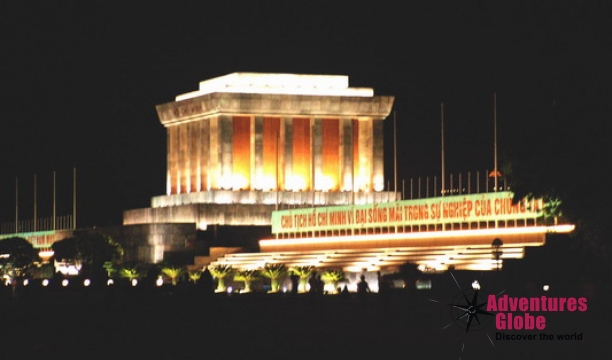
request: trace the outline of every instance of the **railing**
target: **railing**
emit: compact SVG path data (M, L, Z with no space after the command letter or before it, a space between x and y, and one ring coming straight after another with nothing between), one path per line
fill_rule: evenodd
M40 231L69 230L75 228L74 219L72 215L66 215L62 216L38 218L35 222L34 219L29 219L10 222L6 222L0 223L0 235L11 234L28 233Z
M496 182L492 171L488 170L480 173L480 171L446 175L443 182L441 176L431 176L412 178L406 180L402 179L400 193L401 191L401 198L407 200L443 196L448 195L471 194L498 191L506 191L510 190L507 179L500 174L497 178L497 189L495 189Z

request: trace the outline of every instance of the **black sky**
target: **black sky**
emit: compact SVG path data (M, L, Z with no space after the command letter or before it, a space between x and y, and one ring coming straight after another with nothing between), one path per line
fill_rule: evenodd
M0 1L0 192L0 222L14 220L15 178L19 179L21 218L31 218L33 177L37 176L40 217L50 212L51 175L56 171L62 206L70 212L72 169L77 168L79 221L82 226L120 224L123 209L147 207L151 196L165 193L165 132L155 113L155 105L172 101L177 94L196 90L198 81L239 71L349 75L351 86L373 87L378 95L394 95L398 130L399 178L431 176L440 174L440 102L445 102L447 171L451 173L491 169L493 164L492 143L493 92L497 94L497 112L500 154L528 154L554 139L560 157L553 159L568 174L599 179L610 165L609 52L612 27L609 23L610 7L606 2L530 1L382 1L370 2L334 1ZM386 123L387 178L392 180L392 116Z

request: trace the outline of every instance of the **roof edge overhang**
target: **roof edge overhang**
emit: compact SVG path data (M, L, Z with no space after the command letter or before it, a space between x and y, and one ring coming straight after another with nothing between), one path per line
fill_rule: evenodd
M226 93L213 93L180 101L167 103L155 106L161 123L165 126L170 126L188 122L197 121L216 116L227 115L278 116L297 116L331 118L343 118L383 120L390 114L394 102L395 96L352 97L348 96L287 95L267 94Z

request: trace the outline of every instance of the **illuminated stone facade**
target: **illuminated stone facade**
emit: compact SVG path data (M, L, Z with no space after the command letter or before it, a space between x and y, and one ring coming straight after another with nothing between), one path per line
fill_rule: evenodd
M383 121L390 113L394 100L393 96L375 96L371 88L349 88L347 76L249 73L235 73L201 82L197 91L177 96L176 101L156 106L159 119L167 131L167 184L166 195L154 197L150 208L125 211L124 224L191 222L202 228L212 224L229 225L269 225L271 212L279 207L368 203L397 200L398 193L384 191L383 145Z
M292 191L382 191L384 184L383 157L383 119L389 115L394 97L374 96L372 89L354 89L348 87L348 77L280 74L262 74L236 73L200 83L200 91L176 97L177 101L157 106L159 118L167 130L167 195L217 190Z

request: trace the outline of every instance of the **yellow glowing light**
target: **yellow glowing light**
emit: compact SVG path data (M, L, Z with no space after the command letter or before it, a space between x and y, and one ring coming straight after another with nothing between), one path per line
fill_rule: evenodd
M42 286L43 286L45 287L49 285L49 281L48 279L44 279L42 282Z
M133 286L137 286L138 284L138 280L136 279L132 279L131 281L131 285Z
M485 262L479 261L481 262L476 262L467 264L463 264L459 266L456 266L456 270L462 270L481 271L491 271L497 269L496 265L493 265L487 262Z
M256 190L269 191L276 189L276 183L275 179L271 176L258 176L255 182L255 188Z
M424 262L426 271L434 271L438 272L445 271L447 270L447 266L437 261L426 261L427 262Z
M52 257L54 254L54 252L50 250L44 250L39 252L39 257L43 258L43 259Z
M65 287L69 285L69 280L67 279L62 280L62 283L61 283L63 287Z
M539 226L508 228L484 229L445 231L424 232L402 233L377 234L342 236L319 238L279 239L265 239L259 241L261 247L272 246L289 245L324 244L330 242L342 243L363 242L382 240L426 239L435 238L450 238L497 235L528 234L565 233L573 231L575 227L574 225L558 225L554 226Z
M191 192L191 177L190 172L188 169L186 172L186 192L189 193Z
M337 289L335 288L333 283L327 283L325 284L324 285L324 289L323 289L325 293L329 294L333 294L337 293Z
M83 283L84 286L87 287L91 285L91 280L89 279L85 279Z
M321 191L328 191L332 190L335 186L335 181L331 178L327 176L321 175L317 175L315 181L316 186L316 190Z
M248 181L247 180L244 176L240 175L233 175L232 177L231 186L233 190L241 190L246 189L248 185Z
M231 190L232 188L232 178L228 176L221 176L220 179L220 188L224 190Z
M348 272L353 272L358 273L363 271L372 272L379 271L380 267L379 266L367 265L362 265L356 264L358 265L352 265L344 267L343 269Z
M306 183L305 179L301 176L297 175L294 175L290 177L289 178L286 182L287 189L290 191L302 191L306 189Z
M360 191L369 191L370 189L370 181L368 177L364 175L360 175L356 177L355 182L355 187Z
M163 285L164 282L162 277L160 277L162 276L158 277L156 281L156 285L159 287Z
M352 191L353 189L353 185L352 176L348 174L345 174L343 180L343 186L342 191Z
M374 190L378 192L382 191L384 188L384 178L381 176L375 176L373 181L374 183Z

